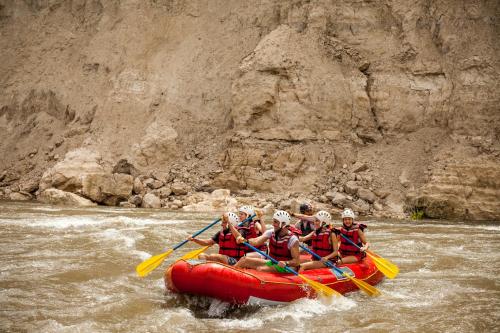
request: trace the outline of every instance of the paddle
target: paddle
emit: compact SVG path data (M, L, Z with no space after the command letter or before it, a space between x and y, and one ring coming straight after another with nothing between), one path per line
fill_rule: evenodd
M371 296L378 296L380 295L380 291L378 289L371 285L363 281L351 276L334 265L329 261L325 261L327 262L322 262L322 263L336 271L337 273L341 274L352 281L352 282L356 284L360 290L362 290ZM304 245L300 245L301 248L312 255L319 260L323 259L317 254Z
M181 247L189 241L189 238L179 243L174 248L167 251L161 254L153 256L147 259L141 263L136 267L136 271L139 276L143 277L147 275L159 266L172 252ZM190 237L195 237L200 234L207 230L222 220L219 218L210 224L194 234Z
M196 258L202 253L206 251L207 249L211 247L211 245L207 245L209 246L202 247L188 253L181 257L181 260L187 260L191 259ZM254 214L248 217L240 223L239 222L238 226L241 226L252 219L257 215Z
M294 270L285 265L285 270L298 276L299 277L315 290L317 294L321 294L328 297L335 296L342 296L341 294L327 286L322 284L319 282L310 279L298 273ZM274 264L278 264L278 261L251 245L247 242L242 243L254 251L262 255L273 262Z
M377 268L386 276L391 279L395 278L398 275L399 271L399 267L394 264L388 260L383 258L372 252L368 251L366 251L366 252L374 262ZM360 247L351 240L345 236L341 234L341 236L345 239L351 244L360 249Z

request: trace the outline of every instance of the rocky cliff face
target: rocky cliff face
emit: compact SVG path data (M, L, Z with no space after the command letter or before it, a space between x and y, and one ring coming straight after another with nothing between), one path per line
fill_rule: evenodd
M307 197L330 207L352 207L362 214L385 214L401 216L417 209L432 218L500 219L500 166L499 21L500 7L497 1L414 0L382 1L261 1L256 2L156 0L143 1L59 0L18 1L0 0L0 153L0 196L16 199L27 198L49 187L71 191L102 203L115 204L135 194L135 204L151 191L173 208L189 204L192 192L222 187L246 196L258 193L272 203L284 206L292 198ZM58 172L84 150L90 152L91 160L76 181L65 179ZM116 171L117 162L126 159L134 171ZM106 184L106 194L99 189L99 179ZM78 184L71 190L59 184ZM98 171L88 173L88 165ZM131 177L115 176L127 172Z

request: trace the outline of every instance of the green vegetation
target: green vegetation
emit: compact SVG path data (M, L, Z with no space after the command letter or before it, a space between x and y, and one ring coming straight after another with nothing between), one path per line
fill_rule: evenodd
M418 207L414 207L414 208L411 213L411 219L414 220L420 220L424 218L425 216L424 210L423 209Z

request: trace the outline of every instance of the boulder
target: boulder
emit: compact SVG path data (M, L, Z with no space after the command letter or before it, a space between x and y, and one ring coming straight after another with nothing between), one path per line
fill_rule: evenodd
M400 175L399 177L399 181L403 187L408 187L410 183L410 180L408 178L408 172L407 170L403 170Z
M352 172L356 173L368 170L368 166L365 164L361 162L355 162L355 164L351 167Z
M39 181L36 179L29 179L31 180L26 180L20 183L20 190L24 192L31 193L33 193L37 191L39 187Z
M136 194L141 194L141 195L145 193L145 189L143 184L140 179L141 178L136 177L134 180L133 187L133 193Z
M393 216L402 218L405 217L404 208L404 199L403 195L399 193L394 192L385 198L385 207L386 205L388 211L390 211Z
M113 173L121 173L131 175L135 178L138 174L138 172L136 168L132 164L127 161L127 159L122 159L117 162L117 163L113 168L112 174Z
M199 197L199 201L193 204L189 204L182 207L182 210L187 211L236 211L238 204L237 199L230 197L230 191L226 189L218 189L213 191L209 196L205 193L201 192L194 194Z
M406 210L409 214L413 209L422 210L427 218L438 218L472 220L495 220L500 214L499 200L500 196L500 164L482 160L481 157L476 157L466 162L449 164L444 168L438 168L434 169L428 183L417 190L408 192L406 198Z
M106 172L101 164L101 158L100 154L92 150L85 148L80 148L71 151L66 154L64 159L45 172L42 177L39 186L40 190L42 191L49 188L55 188L66 191L76 192L82 189L82 176L89 174L100 174Z
M68 192L56 189L47 189L40 193L38 200L45 203L56 205L79 206L83 207L90 206L96 206L97 204L87 199L73 193Z
M116 206L121 201L126 201L132 193L133 185L133 178L131 175L123 174L109 174L101 173L99 174L86 174L82 176L82 188L81 193L86 197L96 202L111 206Z
M128 202L136 206L137 207L141 206L142 202L143 201L141 196L139 195L134 195L129 198Z
M133 204L127 201L123 201L119 203L119 207L126 208L136 208L136 205Z
M151 193L148 193L143 197L141 207L144 208L161 208L161 200L155 195Z
M159 196L161 199L165 199L166 198L172 194L172 191L170 187L163 187L158 190L154 192L156 192L155 194Z
M17 192L13 192L9 194L9 199L13 201L27 201L32 199L31 195L29 193L23 192L25 193Z
M376 195L371 191L367 189L363 188L359 188L357 192L358 197L368 202L368 203L372 203L375 202L376 198Z
M356 194L358 190L359 186L355 181L349 181L344 184L344 189L345 193L353 195L357 195Z
M172 192L176 195L186 195L188 192L188 188L186 184L179 182L174 182L173 184L172 182L171 188Z
M153 188L153 184L155 180L156 179L154 179L150 177L151 178L146 178L143 182L144 187L146 188L153 189L154 187Z
M350 208L354 211L364 215L364 214L368 213L370 209L370 205L368 203L361 199L359 199L354 202L355 203L350 204Z
M377 202L376 202L374 203L373 204L373 208L377 211L382 211L383 209L383 205L381 203Z
M331 201L333 205L340 207L344 207L351 202L346 195L343 194L337 191Z

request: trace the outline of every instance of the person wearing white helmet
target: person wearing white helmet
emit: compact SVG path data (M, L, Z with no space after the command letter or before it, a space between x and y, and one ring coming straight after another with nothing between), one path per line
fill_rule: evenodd
M254 207L247 205L245 205L238 208L238 215L240 222L245 220L252 215L256 215L257 216L241 225L239 230L246 229L246 238L250 239L255 238L263 234L265 230L265 225L263 222L263 215L261 211L254 209ZM261 257L259 255L249 248L245 247L248 256L252 256ZM264 244L261 246L257 248L262 251L267 253L267 245Z
M199 255L199 258L203 260L219 262L229 265L235 265L240 258L245 254L245 246L238 244L229 226L237 227L239 219L236 213L228 212L222 215L221 229L210 239L200 239L189 237L189 240L194 242L202 246L210 246L214 244L218 244L219 250L217 254L209 254L203 253ZM245 234L245 230L240 231Z
M241 258L235 266L241 268L253 268L262 271L277 272L286 272L284 267L288 266L292 268L300 266L299 249L299 241L297 236L291 231L288 228L291 218L288 212L281 210L277 210L273 216L273 230L268 230L262 235L256 238L246 240L242 235L236 235L238 243L247 242L254 246L260 246L269 240L269 256L278 261L278 265L273 264L271 261L263 258L245 257ZM238 232L235 227L231 230Z
M301 264L300 271L326 267L326 262L329 261L334 264L335 264L338 258L338 242L337 237L330 227L331 219L331 215L325 211L320 211L314 215L314 231L303 237L299 237L299 241L303 241L311 240L311 250L320 256L322 260L317 260L314 256L311 261Z
M340 260L343 264L354 263L362 260L366 255L365 251L369 248L369 243L363 230L368 226L364 224L354 222L355 215L351 208L345 208L341 215L342 219L342 226L333 229L337 235L340 242L339 251L341 259ZM356 246L352 245L346 238L353 242Z

